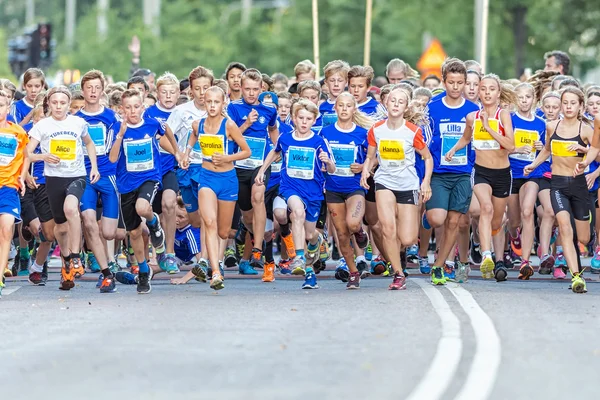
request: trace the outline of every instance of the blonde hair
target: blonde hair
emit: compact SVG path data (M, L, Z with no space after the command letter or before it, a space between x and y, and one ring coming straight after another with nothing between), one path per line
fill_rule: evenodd
M292 116L295 118L300 110L305 110L314 114L315 120L318 117L319 111L316 105L308 100L302 98L293 104L292 109Z
M215 79L214 82L213 86L215 86L220 88L224 91L223 92L227 94L229 91L229 86L226 80L222 79Z
M8 97L12 98L11 99L14 97L14 93L16 93L17 89L16 87L10 80L6 79L0 79L0 90L5 90L3 91L10 90L13 95Z
M316 79L316 66L309 59L305 59L305 60L298 62L294 68L294 73L297 80L299 75L309 73L313 74Z
M299 96L302 96L302 92L305 90L311 89L317 91L319 96L320 96L321 92L321 88L320 84L316 81L311 80L307 80L299 83L297 88L297 92Z
M390 91L389 95L390 94L396 91L400 91L406 95L408 103L403 116L405 120L414 124L418 126L424 126L428 124L428 118L422 106L419 102L412 99L412 91L407 90L402 84L395 85Z
M533 85L527 82L523 82L514 87L515 95L517 91L524 90L529 90L533 96L534 98L534 104L536 100L536 91Z
M242 83L246 80L248 79L256 82L260 82L262 86L263 79L262 75L259 70L252 68L250 68L243 72L241 76L241 81Z
M348 82L353 78L367 78L367 86L370 86L372 81L374 77L374 72L373 68L369 66L356 65L352 66L348 72Z
M413 95L414 97L419 96L427 96L429 100L433 97L431 90L425 87L419 87L415 89L414 88Z
M212 71L202 66L197 66L189 73L188 78L191 87L195 79L203 78L208 78L210 82L210 86L212 86L214 81L214 76Z
M346 97L352 100L355 106L355 111L352 119L353 123L359 126L368 130L374 125L375 121L365 114L358 109L358 104L355 98L351 93L347 92L342 92L336 99L336 105L341 98Z
M7 106L9 106L11 102L11 98L4 90L0 89L0 98L5 98L7 101Z
M347 81L348 77L348 71L351 69L348 63L342 60L335 60L326 64L323 70L324 72L325 80L334 75L338 73L342 75Z
M513 105L517 103L517 100L515 92L513 88L510 84L503 84L500 79L496 74L487 74L482 77L481 81L487 79L491 79L495 81L498 85L499 91L500 89L500 94L499 98L500 104L506 104Z
M406 78L419 78L419 73L410 66L409 64L398 58L394 58L387 64L386 69L386 76L388 76L391 70L399 70L403 72Z
M382 85L380 92L380 99L382 99L382 103L384 98L384 97L388 95L394 86L394 84L387 84L383 86Z
M128 98L137 97L143 102L143 100L144 100L140 91L136 89L128 89L121 93L121 102Z
M158 90L161 86L166 85L173 85L177 86L178 91L179 89L179 82L176 76L170 72L166 72L158 78L156 82L156 89Z

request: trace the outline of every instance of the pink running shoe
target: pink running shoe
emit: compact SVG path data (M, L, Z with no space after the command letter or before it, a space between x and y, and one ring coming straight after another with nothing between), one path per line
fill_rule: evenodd
M61 256L60 246L58 245L57 245L54 250L51 256L51 258L60 258Z
M558 266L555 265L553 272L553 278L556 279L565 279L566 277L566 275L562 267Z

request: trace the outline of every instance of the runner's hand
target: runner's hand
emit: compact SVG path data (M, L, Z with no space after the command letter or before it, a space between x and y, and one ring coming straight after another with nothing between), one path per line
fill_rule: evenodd
M523 172L525 176L527 176L532 172L533 172L535 168L534 168L533 164L530 164L525 167L524 166Z
M45 153L43 157L43 161L50 164L56 164L60 163L60 158L57 156L49 153Z
M363 164L356 163L352 163L350 166L350 169L352 173L357 174L362 172L363 168Z
M370 186L367 181L370 176L369 172L367 171L366 173L364 170L361 176L360 183L361 187L362 187L368 190L370 189Z
M91 185L97 182L100 178L100 175L97 169L93 168L90 172L90 177L89 177Z
M426 202L431 198L432 192L430 185L430 184L424 181L421 185L420 192L421 197L424 203L425 202Z
M40 186L36 183L37 178L35 178L32 176L28 174L26 178L26 182L27 186L31 189L36 189Z
M585 159L584 161L578 162L575 167L574 170L573 175L574 177L585 171L585 170L589 164L588 164Z
M589 149L578 144L572 144L567 147L567 148L569 151L573 151L583 153L587 153L588 150Z
M455 153L454 147L447 152L445 156L445 160L448 162L451 162Z
M598 177L598 175L595 172L585 175L586 180L588 188L588 190L591 190L595 182L595 181Z
M515 148L517 153L526 154L530 154L532 151L532 146L528 145L525 145L523 146Z
M258 172L258 173L255 179L255 184L258 186L262 186L264 185L265 175L264 170L263 172L262 167ZM214 161L214 158L213 159Z
M221 166L227 162L227 156L219 152L215 152L212 156L212 162L216 167Z
M27 186L26 186L24 181L22 177L23 176L19 176L18 180L20 185L20 189L19 189L21 196L25 196Z
M544 146L543 142L539 141L535 141L534 144L534 148L538 151L539 151L543 150Z
M319 157L319 158L323 163L328 164L331 162L331 161L327 153L321 149L320 148Z
M252 110L248 116L246 122L248 122L250 126L255 122L257 121L259 116L257 111L254 109L252 109Z

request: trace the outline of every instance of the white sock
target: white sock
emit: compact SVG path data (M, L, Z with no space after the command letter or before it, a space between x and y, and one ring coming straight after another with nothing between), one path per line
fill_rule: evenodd
M30 268L30 272L37 272L41 273L43 270L43 265L41 266L39 265L34 261Z
M358 257L357 255L355 262L358 263L362 261L366 262L366 259L364 255L359 255Z

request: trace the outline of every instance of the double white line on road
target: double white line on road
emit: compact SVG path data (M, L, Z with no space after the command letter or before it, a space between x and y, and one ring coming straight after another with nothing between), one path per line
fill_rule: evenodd
M488 398L492 391L496 378L501 358L501 350L500 339L491 319L481 308L470 293L458 285L452 284L445 286L457 300L469 318L475 334L476 344L476 351L465 383L454 400L484 400ZM461 359L463 344L459 320L439 290L424 280L414 279L413 281L421 287L429 299L433 307L440 318L442 326L442 335L439 341L436 354L428 370L408 398L410 400L436 400L442 398L454 377Z

